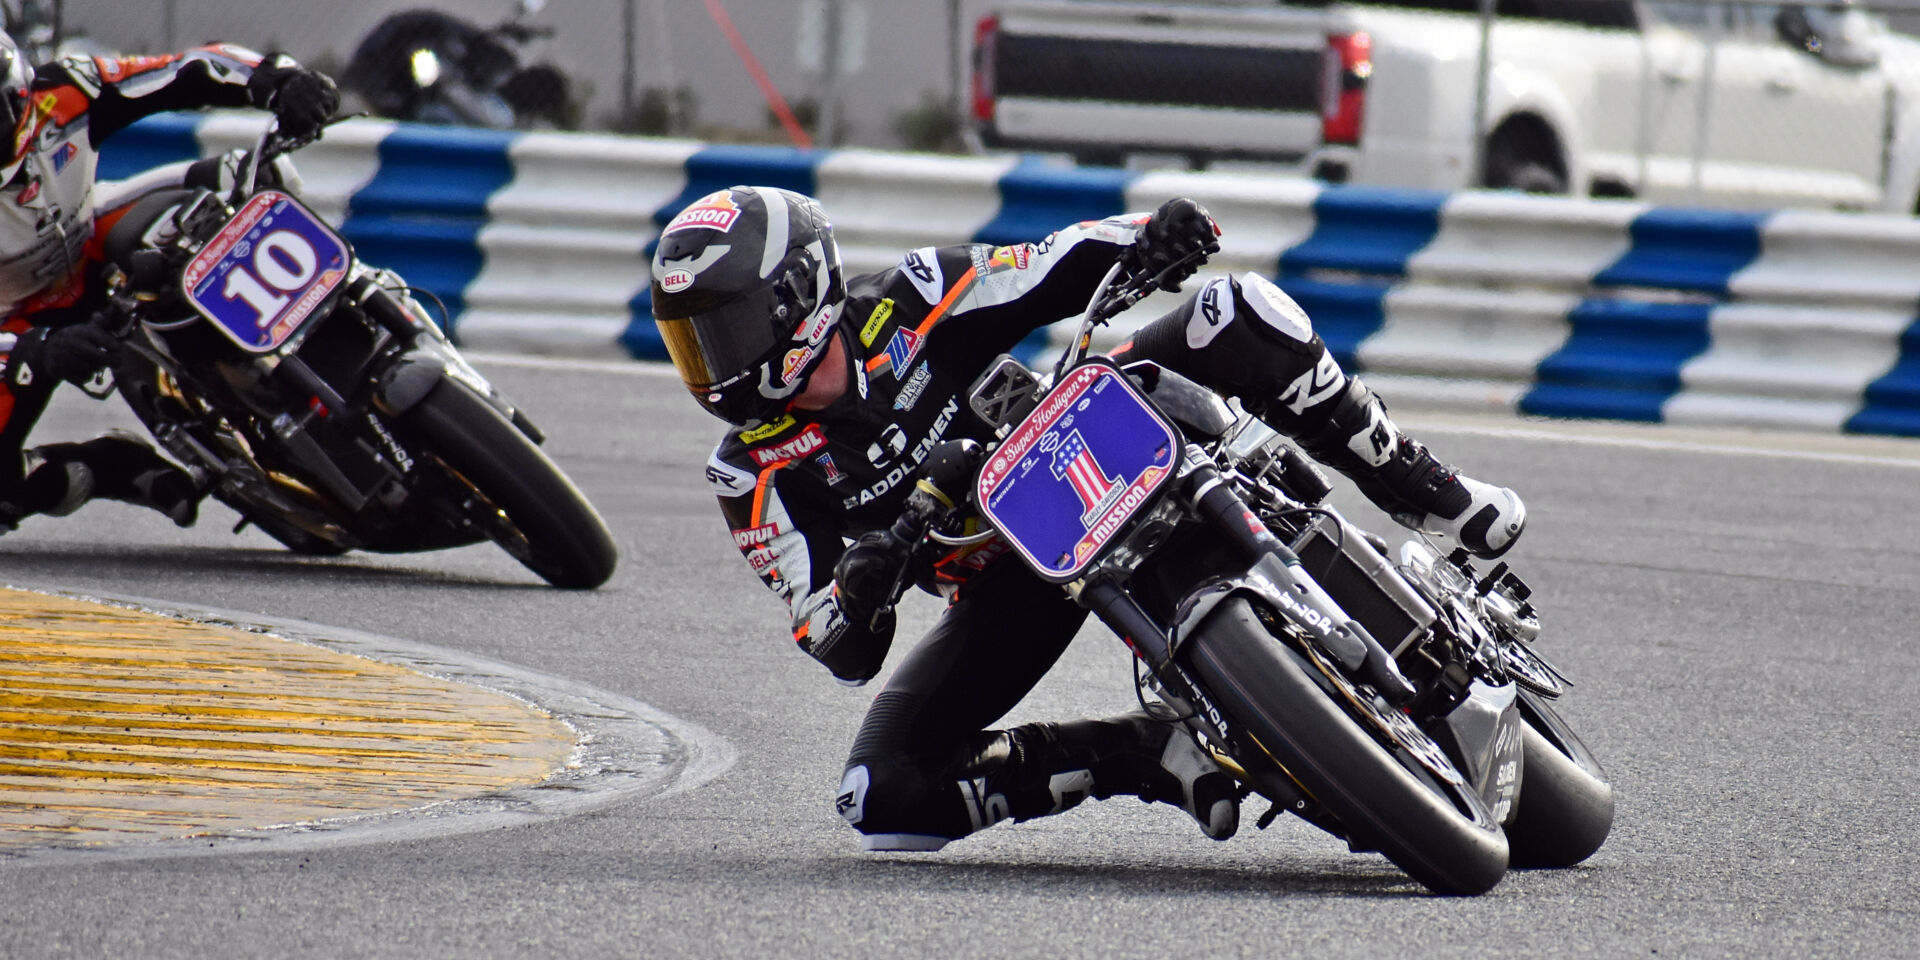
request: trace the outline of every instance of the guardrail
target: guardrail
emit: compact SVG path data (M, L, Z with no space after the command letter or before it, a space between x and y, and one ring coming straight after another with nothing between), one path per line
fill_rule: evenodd
M712 190L749 181L817 195L832 215L850 271L883 269L912 247L969 240L996 243L1036 240L1065 223L1152 208L1169 196L1190 195L1208 206L1227 230L1211 269L1272 275L1305 306L1334 353L1393 397L1454 407L1509 409L1528 414L1920 435L1920 220L1812 212L1740 213L1487 193L1452 194L1345 187L1254 176L1077 170L1024 160L742 147L576 134L511 133L420 127L365 120L339 125L298 158L310 203L335 220L367 260L395 269L448 304L454 334L467 345L538 352L618 351L649 359L663 355L650 316L646 263L660 228L682 205ZM258 115L171 115L147 119L109 142L100 171L106 179L252 142ZM1157 314L1152 301L1130 314L1132 327Z

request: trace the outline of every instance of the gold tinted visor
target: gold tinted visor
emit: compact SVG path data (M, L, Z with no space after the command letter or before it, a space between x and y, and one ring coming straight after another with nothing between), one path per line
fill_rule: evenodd
M701 351L692 320L684 318L674 319L655 319L670 358L687 386L696 391L702 391L715 383L715 379Z

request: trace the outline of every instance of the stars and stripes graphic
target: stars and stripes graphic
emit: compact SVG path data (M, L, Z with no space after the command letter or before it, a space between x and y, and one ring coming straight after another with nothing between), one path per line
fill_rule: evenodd
M837 484L845 477L837 468L830 454L823 451L816 459L822 468L829 484Z
M1121 493L1123 485L1119 479L1108 477L1087 446L1080 432L1076 429L1071 432L1054 453L1051 465L1052 475L1057 479L1065 479L1082 502L1083 509L1082 520L1088 524Z

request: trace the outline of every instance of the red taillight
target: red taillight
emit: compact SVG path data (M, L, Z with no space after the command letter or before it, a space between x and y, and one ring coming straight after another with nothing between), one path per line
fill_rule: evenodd
M1323 143L1358 145L1362 131L1366 88L1372 69L1370 36L1365 33L1328 35L1322 82Z
M973 50L973 71L971 87L973 117L981 125L991 124L994 113L994 76L995 50L1000 23L997 14L989 14L981 18L976 25Z

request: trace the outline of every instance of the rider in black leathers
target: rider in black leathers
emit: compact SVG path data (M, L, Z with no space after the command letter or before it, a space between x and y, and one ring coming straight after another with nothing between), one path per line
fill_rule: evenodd
M1163 269L1194 249L1217 250L1218 225L1193 200L1173 199L1153 213L1070 225L1038 243L998 247L970 244L914 250L889 270L845 280L826 213L811 199L774 188L734 187L691 204L665 229L652 264L655 319L695 402L733 424L706 466L707 477L749 566L790 605L794 640L844 683L861 684L877 674L893 639L890 589L909 552L886 532L901 510L918 466L941 439L990 439L963 393L994 359L1036 328L1079 312L1117 256L1134 269ZM836 805L872 850L929 850L997 822L1059 813L1086 798L1126 794L1180 806L1217 840L1237 829L1237 787L1187 736L1141 715L989 730L1054 665L1087 613L993 544L943 557L928 577L950 603L935 628L908 654L873 702L850 753ZM1503 554L1521 533L1525 509L1514 493L1458 475L1397 429L1379 399L1338 367L1298 306L1272 283L1252 273L1213 279L1114 353L1120 362L1147 358L1230 395L1353 479L1371 499L1403 522L1448 537L1483 557Z
M240 46L217 44L166 56L116 57L69 56L32 71L11 40L0 34L0 129L14 132L10 147L0 149L0 345L0 533L32 514L66 515L96 496L150 506L184 527L194 521L202 491L194 479L137 439L112 433L83 443L51 443L22 451L26 440L60 382L84 383L113 359L118 341L92 318L106 301L100 280L106 229L124 208L107 194L130 199L131 189L111 191L94 179L100 143L141 118L162 111L218 106L272 108L286 133L311 134L331 115L339 101L331 81L282 54L261 55ZM149 190L195 177L218 178L219 159L158 169L119 186Z

